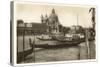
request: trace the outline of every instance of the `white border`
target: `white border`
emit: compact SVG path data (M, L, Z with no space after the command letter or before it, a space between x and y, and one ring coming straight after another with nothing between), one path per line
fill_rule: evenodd
M13 26L14 30L13 28L14 33L13 31L14 39L14 41L12 49L14 50L13 53L13 57L14 55L13 60L13 65L16 66L30 65L34 65L43 64L53 64L57 63L55 64L62 63L75 63L84 62L97 61L97 56L98 58L97 51L97 35L96 38L96 59L82 60L75 60L65 61L61 61L49 62L45 62L41 63L43 62L39 63L28 63L18 64L16 63L17 59L16 61L17 57L16 53L17 55L16 51L17 52L16 50L18 49L16 49L17 45L16 46L17 42L17 39L16 34L17 36L16 31L16 24L17 26L16 19L16 5L17 3L26 4L31 4L44 5L49 5L62 6L69 6L73 7L71 6L78 7L95 7L96 9L96 18L97 16L97 6L95 5L87 5L83 4L85 5L75 4L64 4L60 3L62 4L58 3L60 4L54 3L40 3L42 2L38 3L40 2L36 3L38 2L26 1L14 1L14 18L13 22L14 20L13 24L14 28ZM97 34L97 17L96 19L96 36Z

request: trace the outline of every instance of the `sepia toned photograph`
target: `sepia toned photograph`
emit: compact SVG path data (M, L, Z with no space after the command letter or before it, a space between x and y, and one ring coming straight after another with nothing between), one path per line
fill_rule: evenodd
M95 45L96 38L95 40L96 32L95 28L96 22L95 20L96 16L96 8L93 6L77 5L79 6L71 5L62 5L56 4L58 5L52 4L43 4L25 3L16 3L16 5L14 6L15 11L14 24L16 24L16 48L16 62L17 64L34 63L54 62L64 61L89 60L96 59L96 43Z

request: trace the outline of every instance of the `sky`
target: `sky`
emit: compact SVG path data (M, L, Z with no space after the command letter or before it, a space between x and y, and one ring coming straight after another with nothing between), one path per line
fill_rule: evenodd
M44 16L47 14L49 17L53 8L54 8L56 13L58 16L60 24L63 24L61 25L65 26L80 25L84 27L92 27L91 17L91 13L89 13L89 11L90 7L81 7L69 6L65 5L67 6L52 5L45 5L41 4L43 5L37 4L39 5L35 4L30 3L32 4L21 3L17 3L15 7L16 7L16 19L21 19L25 22L30 23L32 22L41 23L41 14Z

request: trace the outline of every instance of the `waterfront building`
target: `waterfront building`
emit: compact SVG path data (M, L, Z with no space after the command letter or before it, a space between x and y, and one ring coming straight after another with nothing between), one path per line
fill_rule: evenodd
M17 30L18 34L23 34L23 30L27 31L24 33L29 34L35 33L38 34L47 34L45 33L50 34L59 34L60 31L59 26L60 25L59 21L58 16L55 11L55 9L52 9L52 11L50 15L48 17L47 13L45 16L41 15L41 23L34 22L28 23L27 23L22 20L17 20Z

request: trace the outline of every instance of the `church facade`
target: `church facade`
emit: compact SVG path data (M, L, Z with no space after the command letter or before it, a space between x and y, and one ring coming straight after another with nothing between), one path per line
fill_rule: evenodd
M55 12L55 9L52 9L52 11L50 15L49 16L47 15L43 16L42 14L41 17L41 21L43 25L45 23L47 26L47 32L55 34L58 34L59 32L59 25L60 25L58 16L57 15Z

